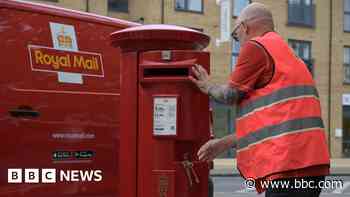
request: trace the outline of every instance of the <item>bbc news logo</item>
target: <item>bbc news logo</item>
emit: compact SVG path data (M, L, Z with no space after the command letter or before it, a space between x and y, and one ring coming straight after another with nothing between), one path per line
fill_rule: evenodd
M31 168L25 169L18 168L14 169L8 169L8 183L45 183L68 182L99 182L103 180L102 174L102 170L67 170L45 169L37 169Z

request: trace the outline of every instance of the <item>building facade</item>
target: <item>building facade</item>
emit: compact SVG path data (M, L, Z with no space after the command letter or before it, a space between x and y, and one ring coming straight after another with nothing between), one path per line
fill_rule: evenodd
M350 0L227 0L220 0L228 2L230 12L229 22L232 26L243 7L252 2L262 2L271 9L275 21L276 31L283 36L299 57L306 63L316 82L319 91L326 133L332 158L350 158ZM224 41L220 39L223 29L221 25L222 3L216 0L31 0L33 1L113 17L146 24L163 23L183 26L202 31L211 36L211 42L207 50L211 52L211 71L212 81L216 83L226 83L230 74L234 70L235 62L239 53L239 44L232 41ZM223 106L213 102L215 124L214 125L216 135L221 136L234 131L234 107ZM234 151L230 151L222 156L234 156Z

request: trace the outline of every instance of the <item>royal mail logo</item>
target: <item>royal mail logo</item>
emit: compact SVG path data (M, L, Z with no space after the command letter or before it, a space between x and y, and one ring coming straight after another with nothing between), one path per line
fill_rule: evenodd
M98 76L103 77L104 74L103 71L102 59L101 54L79 51L76 52L72 51L63 51L48 47L29 45L28 47L30 55L30 60L33 72L34 71L59 72L76 73L84 75L93 76Z
M25 169L18 168L14 169L8 169L8 183L45 183L68 182L98 182L103 181L102 170L67 170L45 169L27 168Z
M52 46L32 45L28 45L29 56L31 67L33 71L50 72L56 72L58 77L58 82L65 83L84 84L83 76L104 77L102 54L83 51L79 50L75 27L72 25L50 22L49 25L51 33L52 42Z

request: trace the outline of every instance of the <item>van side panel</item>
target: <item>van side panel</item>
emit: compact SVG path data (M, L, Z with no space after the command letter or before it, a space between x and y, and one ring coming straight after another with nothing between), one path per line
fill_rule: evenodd
M0 10L0 44L1 48L0 107L1 156L0 165L0 197L7 196L13 197L18 196L34 197L49 196L56 197L67 196L118 196L119 179L118 175L119 147L119 121L122 114L119 110L120 87L119 68L120 51L109 45L109 34L117 30L116 26L111 26L100 23L83 21L78 18L70 18L18 9L2 8ZM41 175L37 184L21 183L8 184L8 168L15 168L22 169L29 168L39 169L41 173L43 168L56 169L56 183L43 183ZM92 173L92 178L83 177L80 173ZM61 172L71 175L68 180L64 179ZM78 170L73 172L68 170Z

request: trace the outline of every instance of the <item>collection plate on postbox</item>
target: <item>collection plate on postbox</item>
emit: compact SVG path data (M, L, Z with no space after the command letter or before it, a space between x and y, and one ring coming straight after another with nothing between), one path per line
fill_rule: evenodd
M153 135L156 136L176 136L177 134L177 128L178 128L177 124L178 118L177 119L179 104L179 96L177 95L171 96L173 95L154 95L153 98Z

